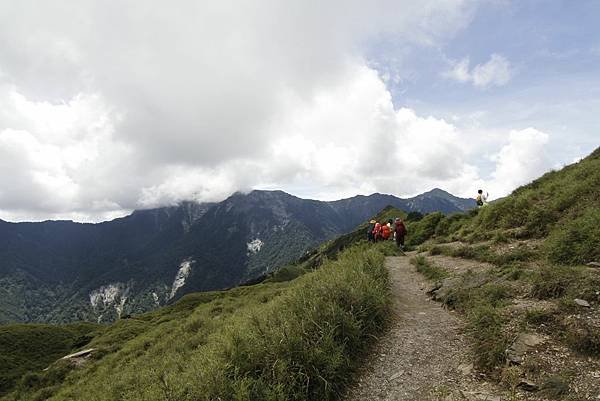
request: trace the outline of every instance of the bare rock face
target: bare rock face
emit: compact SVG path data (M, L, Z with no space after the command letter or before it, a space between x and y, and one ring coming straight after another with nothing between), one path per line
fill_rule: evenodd
M536 334L528 333L520 333L517 337L513 343L506 351L506 355L508 363L516 364L520 364L523 362L523 358L526 353L538 345L542 344L545 340L544 338Z

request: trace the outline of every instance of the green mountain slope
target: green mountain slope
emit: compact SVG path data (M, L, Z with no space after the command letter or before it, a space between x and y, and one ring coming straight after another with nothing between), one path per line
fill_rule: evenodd
M88 362L79 368L65 366L66 362L55 364L47 371L25 376L6 400L117 400L169 400L334 399L348 379L358 357L365 349L372 335L381 329L387 315L388 295L387 273L383 266L383 257L377 249L359 247L346 250L335 262L328 262L319 269L287 282L270 282L223 292L190 294L171 307L116 322L96 336L85 348L97 348Z
M299 262L263 277L262 283L227 291L189 294L166 308L120 320L93 332L88 347L96 349L84 365L76 367L64 361L53 364L48 371L26 374L2 400L214 400L320 400L335 399L343 389L374 334L384 329L389 300L387 274L383 266L383 254L395 254L393 243L365 244L365 223L352 232L327 242L301 258ZM521 377L537 381L544 395L559 388L573 400L586 400L569 392L573 386L588 394L600 353L600 269L583 265L598 260L600 237L597 231L600 193L600 150L580 162L544 176L507 197L479 210L447 216L440 213L408 214L389 206L376 217L380 221L402 216L408 221L407 246L420 251L413 264L432 282L431 296L463 315L473 341L476 368L487 377L510 386L505 377ZM521 332L543 336L545 343L523 363L507 362L508 351ZM477 261L473 270L457 268L465 259ZM576 299L589 303L585 308L576 303Z
M183 202L176 206L136 211L129 216L98 224L84 224L67 221L50 221L35 223L10 223L0 220L0 323L65 323L76 321L111 322L123 315L146 312L173 302L186 293L230 288L262 276L295 260L308 250L331 238L350 231L357 225L389 204L416 211L439 211L451 213L474 207L473 199L461 199L438 189L409 199L402 199L389 195L375 194L328 202L298 198L280 191L254 191L244 194L238 192L220 203L208 204Z
M94 332L100 326L89 323L80 323L62 326L35 324L28 325L22 324L0 326L0 394L4 393L14 385L16 380L28 372L42 370L61 357L65 355L74 348L82 346L89 342Z

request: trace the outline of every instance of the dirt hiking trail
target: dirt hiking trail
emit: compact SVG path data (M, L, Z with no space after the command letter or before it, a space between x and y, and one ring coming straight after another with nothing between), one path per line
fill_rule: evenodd
M426 293L429 285L424 277L409 262L412 252L402 257L387 257L385 262L390 274L394 315L389 329L380 339L359 373L357 382L346 394L345 401L398 400L479 400L500 401L505 399L500 391L484 381L478 380L472 366L472 359L471 349L467 337L463 332L463 323L456 314L443 308L439 303L430 300Z

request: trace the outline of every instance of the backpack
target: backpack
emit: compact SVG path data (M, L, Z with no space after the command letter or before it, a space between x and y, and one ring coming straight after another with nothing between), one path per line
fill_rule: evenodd
M477 195L476 200L476 204L479 206L483 206L483 202L482 197L479 193L479 195Z
M395 231L398 236L402 236L406 235L406 228L403 222L397 222L395 227Z
M390 227L387 225L382 225L382 236L384 239L388 239L390 235Z

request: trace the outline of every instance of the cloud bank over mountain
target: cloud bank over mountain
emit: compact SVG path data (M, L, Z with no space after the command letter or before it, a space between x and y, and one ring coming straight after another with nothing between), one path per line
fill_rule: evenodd
M234 191L255 188L279 188L303 196L330 199L377 191L409 196L438 186L465 197L484 185L499 197L542 172L548 165L542 155L549 136L532 128L507 133L496 159L496 171L486 182L471 157L477 146L452 122L395 103L384 79L366 57L368 47L388 36L412 46L430 48L468 26L477 8L471 1L413 1L247 2L180 2L168 5L153 1L99 2L89 1L42 3L26 1L0 5L0 171L0 218L11 220L57 218L96 221L124 214L131 209L169 204L184 199L219 201ZM493 54L489 62L470 69L468 63L455 66L456 78L483 87L502 85L510 79L508 60Z

